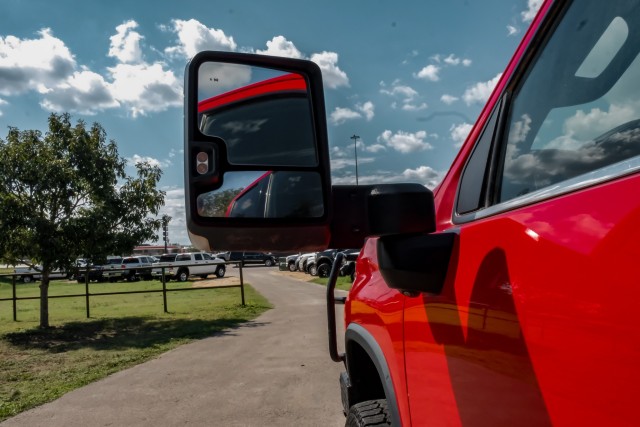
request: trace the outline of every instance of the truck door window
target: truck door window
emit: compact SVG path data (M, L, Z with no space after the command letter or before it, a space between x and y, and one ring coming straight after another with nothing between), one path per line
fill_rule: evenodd
M640 78L640 11L635 1L605 2L597 0L576 0L569 7L564 18L528 70L515 94L506 129L508 134L503 156L498 202L508 201L541 189L555 190L605 177L616 176L640 168L640 87L637 83Z
M500 110L500 102L495 108L465 167L461 180L458 196L457 209L457 214L463 214L475 211L484 206L486 183L488 175L489 156Z

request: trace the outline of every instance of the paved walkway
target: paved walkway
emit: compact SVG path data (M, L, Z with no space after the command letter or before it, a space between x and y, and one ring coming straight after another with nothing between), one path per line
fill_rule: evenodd
M308 284L281 274L273 268L249 267L244 269L245 281L250 283L276 307L253 321L215 336L182 346L148 362L110 376L102 380L69 393L57 400L21 414L0 424L4 427L63 426L261 426L342 426L345 420L341 410L338 376L343 367L331 361L327 349L325 288L318 285Z

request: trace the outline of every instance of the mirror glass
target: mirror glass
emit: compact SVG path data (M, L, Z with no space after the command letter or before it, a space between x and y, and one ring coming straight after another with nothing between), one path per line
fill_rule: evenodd
M283 72L266 68L237 64L210 62L205 62L198 68L198 127L203 134L221 138L224 143L227 163L235 165L312 166L317 166L316 144L314 136L311 106L305 78L301 74Z
M221 187L215 190L201 194L197 197L197 208L199 216L208 217L265 218L320 218L324 213L321 180L320 175L315 172L289 171L243 171L224 173Z

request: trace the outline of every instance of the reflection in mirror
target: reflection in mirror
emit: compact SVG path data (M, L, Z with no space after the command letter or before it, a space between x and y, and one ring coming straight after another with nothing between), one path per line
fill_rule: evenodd
M306 81L302 75L246 65L207 62L201 65L198 71L198 120L200 131L206 135L222 138L225 143L228 163L238 165L315 166L319 163L316 154L310 98L308 94Z
M199 195L197 199L198 215L205 217L266 218L318 218L324 215L324 208L320 175L315 172L285 171L245 171L241 172L229 172L224 174L223 184L219 189Z

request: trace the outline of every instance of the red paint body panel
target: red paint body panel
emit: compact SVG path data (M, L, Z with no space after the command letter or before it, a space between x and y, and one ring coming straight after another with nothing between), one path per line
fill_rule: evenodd
M640 324L637 316L640 288L640 174L636 173L459 225L452 223L460 176L477 139L552 1L546 0L447 175L435 191L437 230L443 232L455 230L459 235L443 292L436 296L406 297L386 285L378 270L375 238L368 239L357 262L357 277L345 307L345 324L356 323L366 328L383 350L391 375L402 425L469 426L565 426L640 425L640 411L635 405L640 385Z
M287 74L285 75L262 81L246 86L203 100L198 103L198 112L200 113L239 101L243 101L257 96L270 95L278 92L301 91L306 93L307 87L305 79L300 74Z

